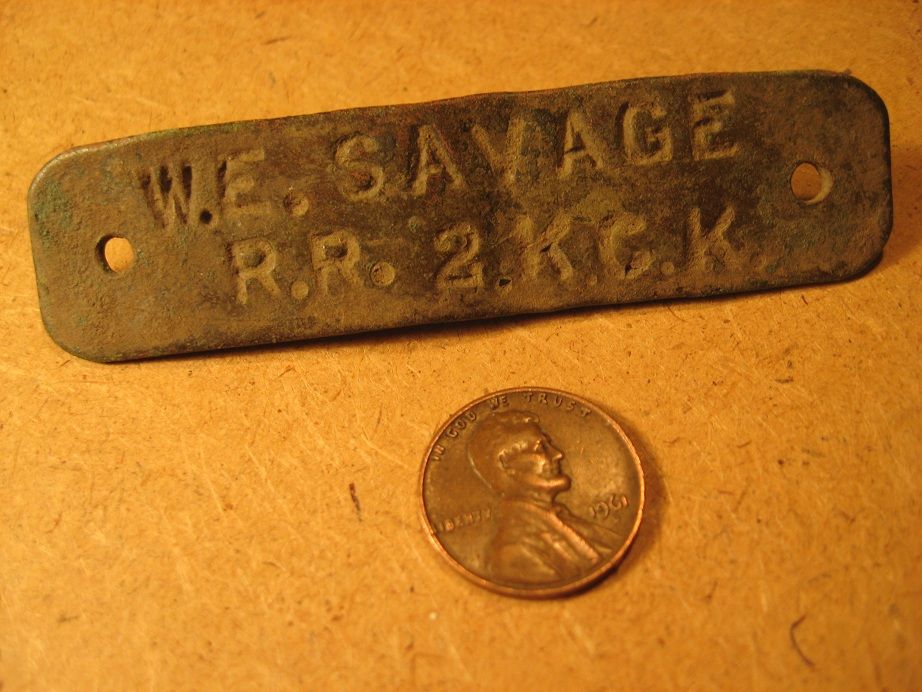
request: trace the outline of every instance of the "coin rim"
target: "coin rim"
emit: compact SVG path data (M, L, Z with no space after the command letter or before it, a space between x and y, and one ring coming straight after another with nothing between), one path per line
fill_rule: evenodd
M584 398L562 390L539 386L507 388L488 393L471 401L453 413L437 430L426 449L419 475L419 506L421 519L428 539L453 568L467 579L492 592L520 598L541 599L570 595L589 587L609 574L621 561L633 543L641 524L645 501L645 478L640 457L633 442L618 422L599 406ZM635 465L640 481L639 502L635 521L621 548L602 565L582 578L561 586L530 589L523 589L497 584L474 573L453 557L438 539L427 512L424 492L426 471L434 446L447 428L464 412L493 397L504 394L527 392L531 391L562 395L580 402L601 416L603 420L612 426L626 444Z

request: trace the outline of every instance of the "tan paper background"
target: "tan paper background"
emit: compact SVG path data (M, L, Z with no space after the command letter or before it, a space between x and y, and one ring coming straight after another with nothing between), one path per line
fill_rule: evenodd
M918 2L442 2L4 2L0 15L0 689L7 690L88 689L465 689L919 689L922 684L922 540L920 536L922 191L921 11ZM44 332L38 311L24 203L28 182L46 160L69 147L158 129L367 105L419 101L486 91L535 89L648 75L797 68L849 69L880 92L891 112L896 225L880 265L850 283L712 300L659 303L109 366L80 361L59 349ZM561 388L593 399L622 419L640 447L648 476L648 509L637 543L619 572L591 591L565 601L523 602L487 593L456 577L427 544L417 517L417 473L430 434L453 410L488 390L528 383Z

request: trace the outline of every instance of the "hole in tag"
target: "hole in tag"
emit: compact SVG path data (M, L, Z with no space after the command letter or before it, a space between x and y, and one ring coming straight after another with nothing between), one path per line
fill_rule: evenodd
M823 201L828 195L832 187L832 176L828 170L811 162L801 162L795 167L790 179L791 190L795 197L804 205L812 205Z
M134 264L135 258L134 250L130 242L126 238L118 236L107 236L100 241L97 247L98 254L103 267L108 271L116 273L121 273L127 270Z

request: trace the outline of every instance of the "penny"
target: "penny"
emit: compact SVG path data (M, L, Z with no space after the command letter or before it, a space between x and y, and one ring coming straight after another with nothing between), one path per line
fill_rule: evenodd
M496 392L471 402L448 420L437 432L426 454L420 477L421 506L424 525L433 544L456 570L482 587L507 595L536 598L560 596L580 590L602 578L622 560L638 530L644 502L643 472L637 453L619 424L597 406L572 394L546 388L520 388Z
M29 194L29 214L38 292L44 325L61 347L88 359L110 361L295 340L406 326L662 299L714 295L844 279L866 270L879 258L891 228L892 208L887 111L871 88L849 75L809 71L784 73L720 74L628 80L526 93L483 94L440 102L371 108L175 130L79 148L56 157L37 175Z

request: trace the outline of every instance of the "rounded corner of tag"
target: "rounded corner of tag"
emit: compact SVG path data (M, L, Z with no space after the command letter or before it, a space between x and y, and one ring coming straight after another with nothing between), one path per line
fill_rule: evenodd
M841 279L852 279L861 277L873 270L882 259L886 244L891 234L893 218L892 206L889 202L880 208L874 218L869 220L861 240L854 249L842 275Z
M73 148L64 151L58 154L43 164L30 183L27 194L27 200L30 210L40 201L42 195L47 189L52 180L57 180L57 175L60 169L68 165L71 159L82 150L79 148Z
M844 83L850 88L862 94L880 116L883 122L885 129L889 130L889 114L887 106L881 95L871 86L866 82L850 73L842 73L841 77Z
M79 149L71 149L56 156L44 164L32 180L27 191L26 200L29 227L32 235L48 241L62 221L69 221L73 213L73 202L69 198L65 181L66 171L75 155L79 153Z
M68 353L82 359L98 363L110 363L119 359L102 349L97 345L82 339L79 331L68 330L57 323L54 317L53 311L48 308L44 301L40 300L40 310L42 322L46 332L54 343Z

